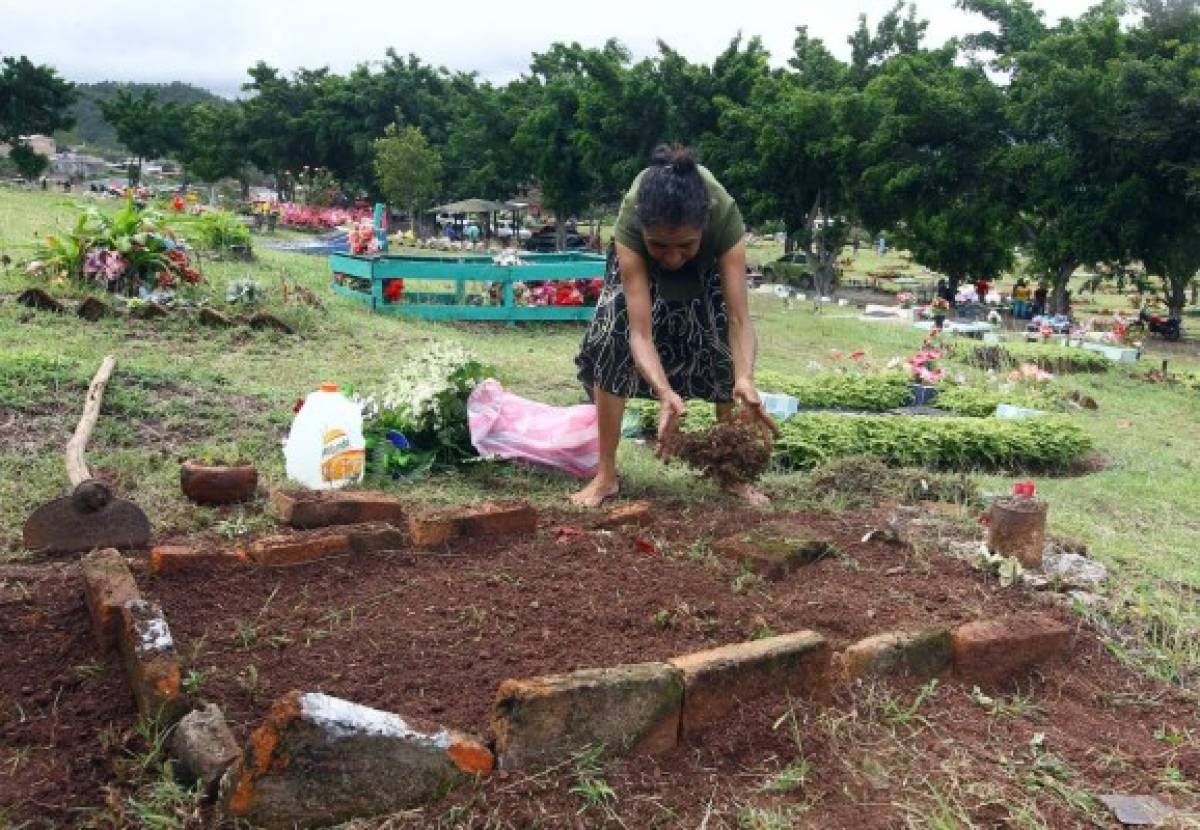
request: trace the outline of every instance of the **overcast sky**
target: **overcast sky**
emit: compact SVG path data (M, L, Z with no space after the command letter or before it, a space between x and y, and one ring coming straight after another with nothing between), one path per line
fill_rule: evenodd
M660 38L695 62L710 62L740 29L747 36L760 35L778 65L787 60L797 25L805 25L839 57L848 57L846 39L856 27L859 14L864 12L872 26L892 5L891 0L701 0L688 3L623 0L557 2L553 0L449 0L413 2L402 0L185 0L60 0L56 3L0 0L0 55L28 55L33 62L53 65L63 77L75 81L188 82L227 96L236 95L249 67L260 59L286 71L324 66L343 73L359 63L382 60L388 47L453 70L477 71L483 78L503 83L527 70L530 54L556 41L576 41L592 47L616 36L639 58L653 53ZM918 0L918 13L930 22L926 42L935 46L952 36L983 28L982 19L955 9L953 0ZM1034 0L1050 22L1085 11L1091 0Z

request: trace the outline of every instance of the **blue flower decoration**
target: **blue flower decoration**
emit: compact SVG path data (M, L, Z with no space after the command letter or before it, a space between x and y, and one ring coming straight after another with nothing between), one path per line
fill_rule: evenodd
M385 433L387 438L397 449L404 450L411 449L411 445L407 438L401 432L394 430L389 430Z

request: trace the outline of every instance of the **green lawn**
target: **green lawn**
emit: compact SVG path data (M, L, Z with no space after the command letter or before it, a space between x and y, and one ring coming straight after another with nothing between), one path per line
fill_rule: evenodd
M0 550L19 558L19 528L30 508L60 493L65 482L60 453L79 413L86 384L105 353L117 353L119 365L88 460L115 473L119 484L147 509L158 533L184 532L228 521L227 514L190 506L178 492L178 460L207 448L231 448L258 461L268 485L282 481L281 440L290 421L292 402L326 379L363 390L381 381L391 369L435 341L457 341L494 365L508 388L521 395L561 405L582 400L572 362L583 328L577 325L446 325L375 315L329 292L326 259L260 250L252 263L205 262L201 295L221 306L228 281L252 277L266 287L266 307L299 327L300 336L203 329L180 319L156 323L122 320L94 324L25 309L12 296L27 284L18 265L36 238L72 222L79 197L0 189L0 250L16 261L0 278L0 425L20 414L22 427L0 430ZM1200 478L1193 466L1200 455L1200 392L1143 382L1118 369L1100 375L1061 377L1054 383L1095 397L1100 409L1075 413L1109 461L1105 469L1085 476L1038 479L1039 492L1051 500L1050 530L1079 538L1120 576L1116 589L1133 599L1121 621L1140 626L1164 649L1158 670L1194 676L1200 666L1194 591L1200 590ZM911 355L920 346L921 332L908 326L859 322L853 308L787 309L775 298L756 294L752 300L762 367L789 373L850 362L839 356L861 349L874 366ZM537 500L560 502L574 485L566 479L483 463L413 485L424 499L449 501L487 497L499 487L524 490ZM673 496L688 494L720 503L714 491L673 466L664 472L645 450L626 441L621 454L626 492ZM306 286L324 300L323 310L282 302L281 278ZM781 501L806 495L805 475L773 475L767 483ZM1006 492L1016 477L989 475L980 479L985 491ZM886 264L864 247L854 267L865 272ZM1196 357L1172 351L1172 369L1196 371ZM259 505L248 510L246 522L263 522ZM1153 351L1138 371L1158 365Z

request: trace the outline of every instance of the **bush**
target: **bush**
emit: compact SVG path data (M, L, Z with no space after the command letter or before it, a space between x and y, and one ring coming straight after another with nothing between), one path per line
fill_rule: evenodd
M1061 469L1081 460L1092 447L1090 439L1081 428L1062 417L1051 416L1021 420L979 419L957 417L915 418L878 415L842 415L813 413L796 416L781 425L782 435L775 443L776 458L784 467L811 468L833 459L850 456L869 456L892 466L918 466L947 469L979 469L1020 468Z
M1059 374L1108 371L1112 362L1100 353L1082 349L1049 344L1010 343L1005 345L976 346L964 354L960 352L961 347L954 349L954 356L961 356L967 363L986 369L1002 370L1014 368L1027 363L1032 363L1045 371Z
M857 409L871 411L883 411L907 405L912 399L911 381L906 374L898 372L847 374L827 372L805 376L787 376L767 370L756 373L756 385L764 391L784 393L797 398L801 407Z
M712 403L700 400L688 400L686 404L686 412L681 424L681 431L689 433L707 431L717 424L715 407ZM627 401L627 409L638 414L643 432L648 435L655 435L658 425L659 405L657 401L641 400Z
M949 411L961 416L979 418L992 416L999 404L1006 404L1028 408L1045 410L1059 408L1059 403L1052 396L1034 391L1004 391L960 385L943 384L938 387L937 395L931 405Z
M81 212L70 230L46 236L27 265L27 273L52 281L64 279L86 288L97 288L132 297L158 289L171 289L181 284L194 285L200 282L201 275L192 265L186 252L175 240L173 232L160 212L138 208L130 194L123 207L110 216L90 207Z
M250 231L235 214L224 211L207 211L200 216L195 225L193 236L199 245L205 249L222 252L229 252L236 248L243 249L248 252L252 243Z

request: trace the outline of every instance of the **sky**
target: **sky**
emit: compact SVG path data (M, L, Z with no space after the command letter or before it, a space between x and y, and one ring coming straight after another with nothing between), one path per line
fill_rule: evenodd
M848 58L846 39L857 27L859 14L866 14L871 27L892 6L892 0L698 0L691 2L656 2L652 0L576 0L570 3L547 0L450 0L414 2L407 0L179 0L60 0L54 4L14 0L0 0L0 56L26 55L36 63L53 65L62 77L76 82L117 81L161 82L184 81L229 97L237 95L249 67L261 60L284 71L325 66L342 74L360 63L384 60L387 47L452 70L476 72L484 79L503 84L528 69L530 55L559 40L597 47L613 36L628 46L635 59L654 54L660 39L693 61L709 63L740 30L745 37L760 36L778 66L787 61L797 25L805 25L840 58ZM929 21L927 44L938 45L950 37L985 28L983 19L956 9L953 0L916 0L918 15ZM1050 22L1084 12L1093 0L1032 0Z

